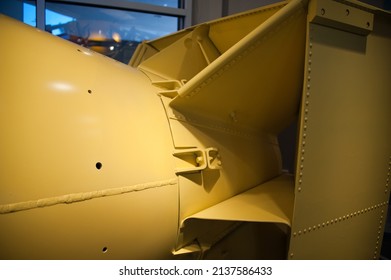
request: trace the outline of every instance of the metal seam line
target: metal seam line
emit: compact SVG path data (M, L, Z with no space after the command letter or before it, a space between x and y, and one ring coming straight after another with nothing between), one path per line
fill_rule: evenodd
M84 201L92 199L118 195L137 191L141 191L153 188L163 187L177 184L177 178L161 181L122 187L86 192L69 194L47 198L21 202L0 205L0 214L5 214L20 211L29 210L31 209L52 206L59 204L67 204Z

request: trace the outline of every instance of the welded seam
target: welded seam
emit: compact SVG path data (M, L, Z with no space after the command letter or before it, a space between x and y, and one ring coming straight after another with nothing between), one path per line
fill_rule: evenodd
M100 190L79 193L75 193L58 196L53 197L21 202L0 205L0 214L4 214L21 211L29 210L37 208L47 207L52 206L59 204L69 204L99 198L110 196L114 196L128 193L147 190L148 189L164 187L178 184L177 180L176 178L167 180L142 184L136 184L136 185Z

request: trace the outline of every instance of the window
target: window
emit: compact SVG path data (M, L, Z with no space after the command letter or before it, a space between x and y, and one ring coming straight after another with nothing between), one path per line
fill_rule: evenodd
M144 40L151 40L168 34L178 30L178 17L116 9L58 3L56 2L47 2L45 12L46 24L45 29L53 34L81 45L125 63L129 61L137 45Z
M19 0L1 0L0 3L0 13L2 13L21 21L32 26L36 27L36 5L35 1Z
M135 2L146 3L155 5L160 6L167 7L180 8L180 1L176 0L130 0L128 1Z
M151 40L174 32L183 27L184 19L189 16L189 11L181 8L184 1L172 0L122 0L110 1L96 0L74 1L70 0L56 1L39 0L35 1L29 0L0 0L0 11L33 26L44 29L52 34L86 47L125 63L129 61L138 44L144 40ZM186 0L189 4L192 0Z

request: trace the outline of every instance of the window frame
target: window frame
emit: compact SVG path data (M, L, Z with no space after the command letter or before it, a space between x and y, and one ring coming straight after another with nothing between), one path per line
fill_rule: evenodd
M104 8L113 8L127 11L131 11L149 13L170 16L174 16L178 17L178 30L191 26L192 20L192 15L191 10L192 4L192 0L180 0L180 8L167 7L143 3L137 2L132 2L124 0L113 0L109 1L105 0L56 0L52 1L46 0L36 0L36 19L37 29L45 30L46 21L45 16L45 12L46 2L54 2L68 4L75 4L92 6Z

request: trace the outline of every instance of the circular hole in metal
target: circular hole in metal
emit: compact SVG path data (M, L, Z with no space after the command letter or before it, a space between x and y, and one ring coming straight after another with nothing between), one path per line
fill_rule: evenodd
M102 168L102 163L101 162L97 162L96 165L96 167L98 170Z
M368 29L371 25L370 22L367 22L366 24Z
M348 9L346 9L346 16L349 16L350 12L350 10Z
M92 92L92 90L89 89L88 92L90 95Z
M105 253L109 250L108 249L107 247L103 247L102 250L103 253Z
M324 8L322 8L321 11L321 15L325 15L325 11L326 12Z

